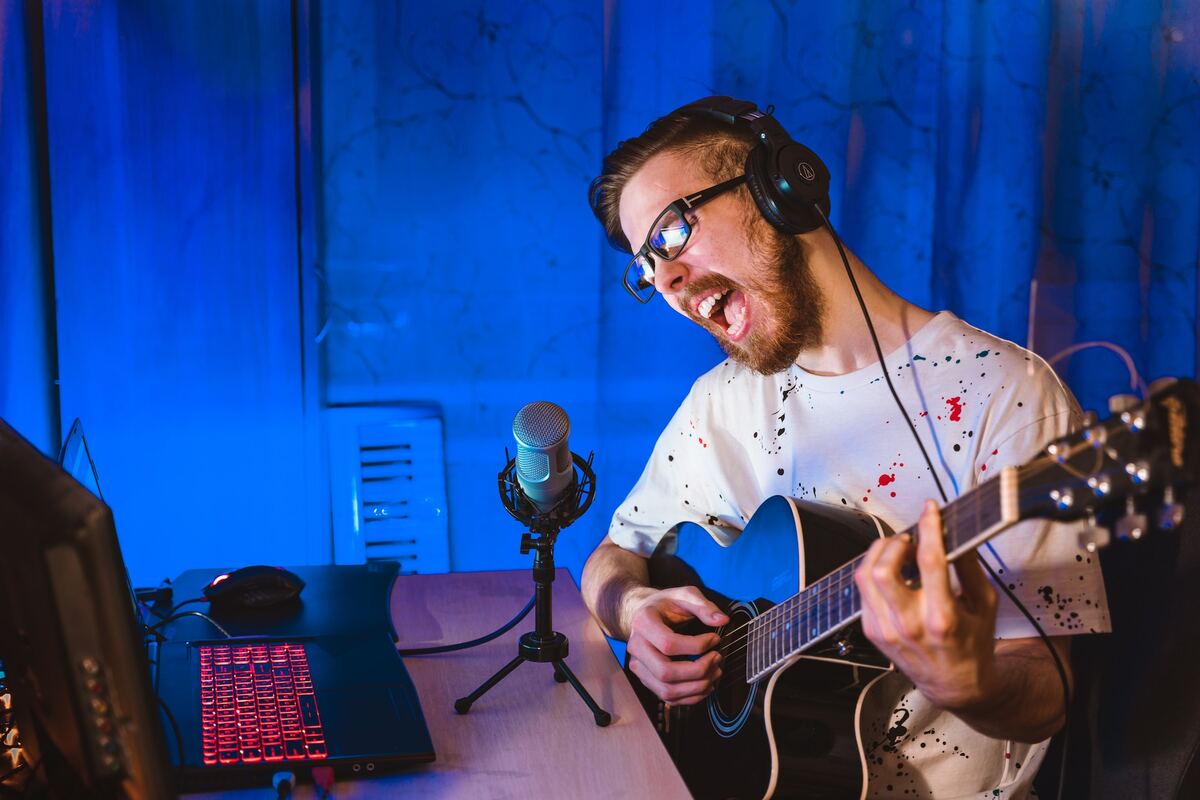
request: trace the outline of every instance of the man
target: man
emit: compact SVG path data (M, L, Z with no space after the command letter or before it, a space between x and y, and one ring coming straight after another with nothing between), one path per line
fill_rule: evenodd
M612 242L635 255L625 285L644 300L653 288L674 309L710 331L731 358L699 378L661 436L640 480L615 514L607 537L589 558L581 580L585 601L609 634L627 641L631 671L652 691L671 705L702 702L723 672L716 634L684 635L676 629L693 617L714 628L729 620L695 588L656 589L648 585L647 558L672 527L685 520L705 525L718 541L730 542L762 501L775 493L863 509L900 531L917 522L919 546L903 535L874 542L854 577L862 598L864 633L897 667L867 694L860 730L868 752L870 797L1026 797L1050 737L1064 722L1063 678L1047 645L1009 599L1000 596L974 555L948 566L940 534L939 485L953 499L1010 465L1022 463L1071 429L1078 407L1043 361L1017 346L967 325L949 312L931 313L889 291L856 256L847 254L858 288L852 286L834 238L824 226L795 236L779 231L745 185L747 155L760 141L745 127L686 107L662 118L608 155L590 199ZM1006 532L986 546L983 556L1044 629L1070 677L1068 636L1110 627L1098 565L1061 526L1029 521ZM891 380L887 382L855 291L861 291ZM906 580L905 563L916 561L921 581ZM931 459L927 462L908 423L915 427ZM909 418L903 416L888 384L893 384Z

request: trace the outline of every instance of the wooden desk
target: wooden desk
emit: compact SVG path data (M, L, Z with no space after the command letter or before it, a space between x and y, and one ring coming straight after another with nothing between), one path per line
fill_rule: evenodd
M584 607L577 587L567 571L559 568L554 585L554 626L571 641L567 662L595 700L614 717L608 728L597 727L589 710L570 685L555 682L552 664L524 663L477 701L466 716L454 713L453 700L466 695L517 654L518 635L533 629L533 614L495 641L466 651L404 659L419 694L438 760L405 773L358 781L338 781L332 796L338 800L400 796L427 798L603 798L690 798L686 787L641 708L601 632ZM408 648L465 641L487 633L510 619L532 595L533 587L529 570L502 572L404 576L395 581L390 606L402 647ZM265 797L262 789L187 797ZM297 800L316 797L304 771L296 796Z

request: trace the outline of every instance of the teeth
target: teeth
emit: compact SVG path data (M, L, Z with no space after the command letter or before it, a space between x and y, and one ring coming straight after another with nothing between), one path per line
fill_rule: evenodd
M746 322L746 306L744 303L737 315L736 319L730 320L730 324L726 331L726 335L732 338L736 338L741 334Z
M712 312L718 301L724 296L725 292L720 292L707 297L698 307L698 313L706 319L709 319Z

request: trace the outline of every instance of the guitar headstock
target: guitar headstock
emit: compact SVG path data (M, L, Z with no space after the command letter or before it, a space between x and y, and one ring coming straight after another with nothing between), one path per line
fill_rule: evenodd
M1089 519L1089 524L1081 534L1081 540L1091 551L1108 543L1111 535L1100 523L1109 522L1116 537L1137 539L1153 527L1165 529L1177 527L1185 512L1179 500L1183 488L1200 481L1200 388L1194 381L1180 380L1155 393L1146 401L1100 422L1089 421L1080 432L1049 444L1044 455L1018 468L1020 518L1046 517L1061 520Z

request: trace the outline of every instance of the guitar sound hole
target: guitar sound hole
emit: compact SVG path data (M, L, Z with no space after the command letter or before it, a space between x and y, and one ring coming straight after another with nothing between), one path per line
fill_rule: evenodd
M731 621L719 631L723 641L723 674L710 698L709 705L710 719L717 732L724 736L734 736L745 722L752 706L757 685L746 682L746 625L756 614L756 609L751 605L744 603L736 603L726 611Z

